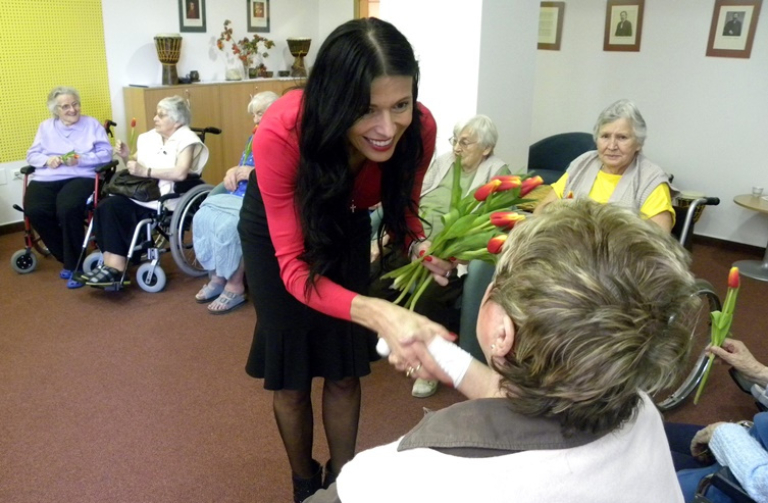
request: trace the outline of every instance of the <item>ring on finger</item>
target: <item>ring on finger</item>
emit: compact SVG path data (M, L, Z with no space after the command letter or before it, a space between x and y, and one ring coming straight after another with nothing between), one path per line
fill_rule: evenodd
M452 271L450 270L449 270L445 273L445 277L448 278L450 277Z
M406 373L406 377L410 378L411 376L415 371L414 367L410 367L410 365L407 369Z

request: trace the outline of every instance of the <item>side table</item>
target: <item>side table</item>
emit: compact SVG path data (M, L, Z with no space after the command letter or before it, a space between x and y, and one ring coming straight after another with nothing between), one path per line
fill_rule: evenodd
M755 260L742 260L734 262L733 266L739 268L740 274L761 281L768 281L768 246L762 262ZM738 195L734 197L734 202L738 205L751 210L766 214L768 214L768 200L748 194Z

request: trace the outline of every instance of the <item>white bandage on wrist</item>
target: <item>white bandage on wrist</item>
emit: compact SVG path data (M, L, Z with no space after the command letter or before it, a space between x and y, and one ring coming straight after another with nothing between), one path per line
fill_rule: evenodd
M458 388L466 373L472 361L472 356L458 346L446 340L439 336L435 336L428 346L428 349L437 363L449 376L452 380L455 388Z

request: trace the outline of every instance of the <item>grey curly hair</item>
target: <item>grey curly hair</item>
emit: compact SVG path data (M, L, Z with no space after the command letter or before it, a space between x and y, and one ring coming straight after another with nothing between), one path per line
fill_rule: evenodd
M632 417L640 400L639 389L651 394L674 383L689 354L693 316L698 306L693 277L688 269L689 255L677 242L653 223L643 220L628 210L587 200L564 200L553 204L543 213L522 223L512 231L499 262L489 298L499 304L513 320L516 328L514 346L501 365L493 364L502 377L502 387L510 398L510 407L523 415L558 418L565 433L580 431L605 433L613 430Z

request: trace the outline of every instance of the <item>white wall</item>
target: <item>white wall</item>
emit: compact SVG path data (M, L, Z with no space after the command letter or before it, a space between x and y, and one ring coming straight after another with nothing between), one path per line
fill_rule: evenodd
M452 135L454 123L477 114L478 77L480 61L480 39L482 12L482 2L458 0L426 1L402 0L380 0L380 17L394 24L408 39L413 46L420 65L421 77L419 91L419 101L429 108L438 124L437 154L448 151L450 147L448 140ZM439 4L439 15L434 11Z
M179 33L178 1L136 0L129 2L121 0L103 0L103 15L113 116L118 125L117 134L122 135L126 130L122 88L130 84L161 85L162 67L157 56L153 37L159 33ZM238 39L247 36L246 3L242 0L208 0L206 4L206 33L180 33L183 39L177 71L180 77L196 69L203 81L224 81L225 55L215 46L226 19L232 21L233 34ZM270 32L258 33L276 42L265 64L274 71L289 69L293 59L287 47L286 39L290 37L309 37L313 39L309 54L305 61L310 66L318 46L318 0L273 0L270 4ZM352 17L351 0L348 15L337 20L337 24ZM342 16L337 7L331 10L331 15ZM337 5L340 0L331 0L328 4Z
M753 185L768 186L768 147L766 121L768 114L768 21L764 14L759 22L750 59L714 58L705 56L714 3L697 0L646 0L640 53L602 51L606 0L579 0L566 3L561 51L539 51L535 77L536 87L533 108L533 141L556 133L570 131L591 131L599 112L614 100L627 97L637 103L648 124L648 137L644 150L648 157L675 175L675 185L684 190L699 191L722 199L719 207L707 209L696 227L696 233L736 242L765 247L768 236L768 217L737 206L732 202L734 195L748 193Z

